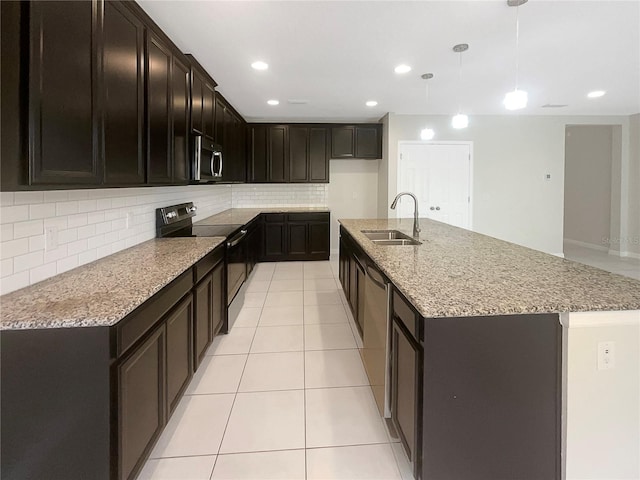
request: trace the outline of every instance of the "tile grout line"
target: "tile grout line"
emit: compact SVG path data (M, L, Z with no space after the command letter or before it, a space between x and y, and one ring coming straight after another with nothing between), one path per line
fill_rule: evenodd
M306 394L307 389L306 378L306 360L305 325L304 302L304 292L303 295L302 322L303 327L302 332L303 364L303 418L304 440L304 478L307 479L308 472L307 471L307 428ZM305 284L304 273L304 264L303 266L303 293L304 291Z

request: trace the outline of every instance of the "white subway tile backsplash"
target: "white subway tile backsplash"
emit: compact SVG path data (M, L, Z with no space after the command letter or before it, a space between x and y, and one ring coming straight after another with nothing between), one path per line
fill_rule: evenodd
M47 191L43 192L44 194L44 203L50 203L63 202L68 200L68 191L64 190L57 190L53 191Z
M60 230L58 233L58 245L67 244L74 241L78 239L77 228L69 228L71 229Z
M67 245L68 253L69 255L78 254L88 249L87 240L85 239L79 239L79 240L71 242Z
M13 235L15 239L27 237L34 235L39 235L43 234L44 230L44 224L43 220L31 220L33 221L19 222L13 224Z
M0 207L0 223L4 224L25 221L29 220L29 205L22 205L20 206L4 206Z
M95 224L91 224L93 225L88 225L81 227L80 226L77 230L78 240L83 239L91 237L95 235L95 231L96 229Z
M23 205L36 204L43 203L44 196L44 192L40 191L30 191L26 192L14 192L14 205Z
M5 293L12 291L28 286L30 283L30 278L29 271L25 271L18 273L4 277L0 279L0 292Z
M14 257L14 272L18 273L19 272L32 269L43 264L43 251L42 250L33 252L18 256Z
M197 221L230 208L250 208L292 206L327 206L327 184L252 185L215 185L114 189L63 190L39 192L0 192L0 248L1 268L0 295L42 280L155 237L155 209L164 206L191 201L198 207ZM58 227L58 249L44 251L44 230L50 227ZM128 229L126 219L130 212L133 216Z
M87 225L88 221L88 215L85 213L78 213L80 214L69 215L67 218L67 222L68 228L73 228L81 226Z
M43 234L41 235L37 235L29 237L28 242L29 240L29 251L32 252L40 250L44 250L45 246L45 235Z
M29 207L29 219L40 219L52 217L56 215L56 209L55 204L30 204Z
M0 258L3 259L11 258L28 253L28 242L23 239L19 239L0 243Z
M97 258L97 252L95 248L87 250L86 250L78 255L78 261L80 265L83 265L91 262L96 260Z
M69 215L78 213L78 201L69 201L67 202L59 202L55 204L56 208L56 215L60 216L65 215Z
M5 277L14 273L13 270L13 258L9 258L0 261L0 275L1 277Z
M56 268L58 273L62 273L69 270L73 269L79 265L78 260L78 255L72 255L67 257L56 262Z
M14 228L14 224L10 223L11 224L1 224L0 227L0 242L3 242L11 240L15 237L13 236Z
M51 277L57 274L56 261L51 263L45 264L30 270L30 284L36 283Z
M97 208L97 201L94 199L90 199L88 200L83 200L78 202L78 211L79 213L88 212L92 212L96 210Z

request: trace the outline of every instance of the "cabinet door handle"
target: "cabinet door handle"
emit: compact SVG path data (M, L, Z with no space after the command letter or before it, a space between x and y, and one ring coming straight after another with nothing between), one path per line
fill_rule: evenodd
M440 208L438 205L435 209L439 211L440 209Z
M195 136L195 149L194 180L199 181L201 178L201 154L202 136Z
M432 206L431 205L430 210L434 211L432 210L434 210L436 209Z

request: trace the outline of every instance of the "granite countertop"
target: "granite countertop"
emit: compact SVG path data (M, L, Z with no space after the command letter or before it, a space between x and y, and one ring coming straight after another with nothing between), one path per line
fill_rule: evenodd
M111 326L117 323L225 240L224 236L153 239L44 281L0 297L0 330Z
M424 243L418 246L378 246L362 234L360 230L397 229L411 236L413 219L344 220L340 219L340 223L384 273L424 317L443 317L620 310L640 310L640 281L605 271L490 237L427 219L420 219L422 231L419 240Z
M317 212L319 213L331 211L326 207L268 207L264 208L232 208L193 223L199 225L245 225L262 213L276 213Z

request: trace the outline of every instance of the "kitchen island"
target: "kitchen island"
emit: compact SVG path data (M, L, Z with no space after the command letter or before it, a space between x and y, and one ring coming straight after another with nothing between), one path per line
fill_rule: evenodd
M369 220L341 220L341 278L356 318L370 303L360 289L353 298L353 277L360 286L359 275L343 274L346 249L364 274L371 267L380 271L391 283L389 337L391 417L413 465L416 479L564 479L565 472L580 471L573 463L590 462L572 442L573 424L563 409L575 399L567 396L567 384L573 385L567 366L573 364L567 347L569 322L583 318L621 318L635 333L640 323L640 282L479 234L421 218L420 246L394 246L374 244L362 231L397 230L411 235L412 220L377 219ZM637 433L633 434L638 412L631 404L626 437L622 450L637 456ZM631 343L629 385L637 400L637 374L637 345ZM363 334L366 351L368 330L365 321Z

